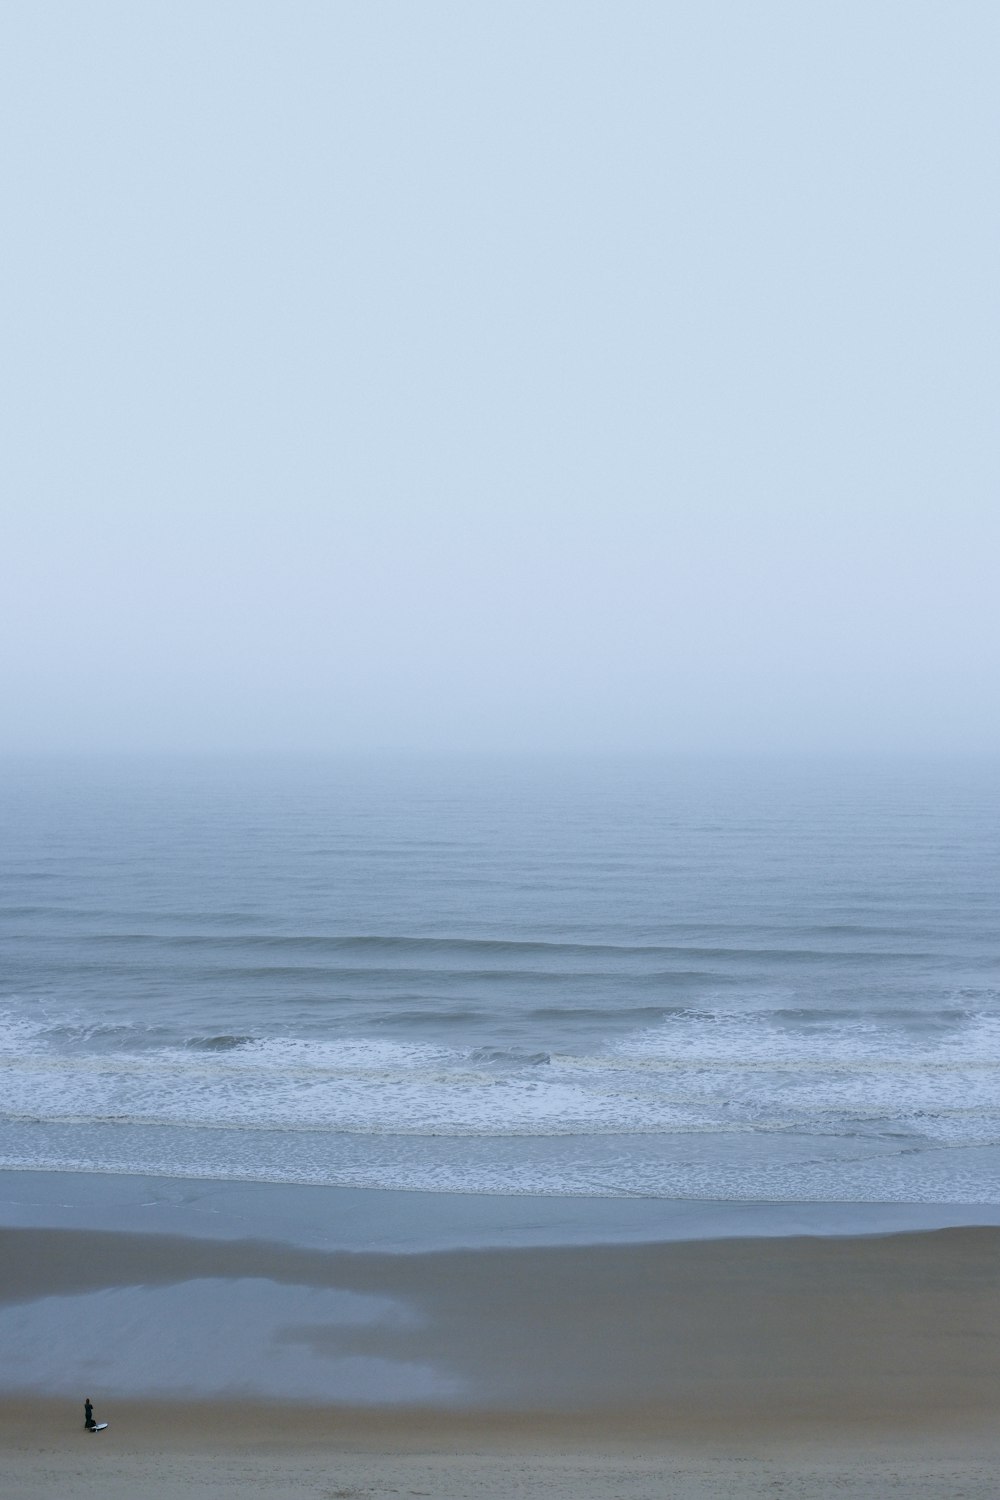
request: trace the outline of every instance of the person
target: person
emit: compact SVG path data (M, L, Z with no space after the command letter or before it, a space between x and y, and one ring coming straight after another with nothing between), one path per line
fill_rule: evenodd
M93 1407L89 1397L85 1399L85 1428L92 1431L95 1426L93 1411Z

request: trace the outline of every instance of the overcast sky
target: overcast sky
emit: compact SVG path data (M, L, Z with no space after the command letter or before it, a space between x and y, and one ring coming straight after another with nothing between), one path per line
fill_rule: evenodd
M998 488L998 8L991 0L641 3L579 0L233 0L7 0L0 13L0 140L3 152L3 544L0 550L0 748L325 749L1000 749L1000 500Z

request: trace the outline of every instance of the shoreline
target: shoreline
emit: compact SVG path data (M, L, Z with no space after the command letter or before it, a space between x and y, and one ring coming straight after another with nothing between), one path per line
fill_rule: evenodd
M930 1231L947 1228L1000 1226L1000 1204L740 1201L518 1194L437 1193L111 1172L70 1172L29 1168L0 1170L0 1228L101 1229L219 1239L269 1238L304 1247L328 1249L376 1249L399 1253L468 1248L657 1243L728 1238L845 1237Z

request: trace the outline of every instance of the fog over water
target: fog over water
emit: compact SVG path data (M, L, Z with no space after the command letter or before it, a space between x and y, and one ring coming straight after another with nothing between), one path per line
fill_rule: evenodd
M38 0L0 18L0 119L6 208L3 389L5 470L0 749L834 749L995 751L998 745L996 559L997 8L986 4L542 4L60 4Z

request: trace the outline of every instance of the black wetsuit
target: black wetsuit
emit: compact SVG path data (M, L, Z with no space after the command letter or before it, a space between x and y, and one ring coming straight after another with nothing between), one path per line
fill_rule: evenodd
M92 1430L95 1425L93 1414L93 1408L89 1399L85 1401L85 1427Z

